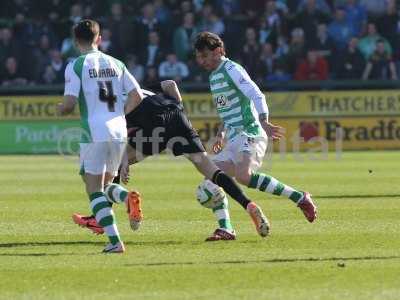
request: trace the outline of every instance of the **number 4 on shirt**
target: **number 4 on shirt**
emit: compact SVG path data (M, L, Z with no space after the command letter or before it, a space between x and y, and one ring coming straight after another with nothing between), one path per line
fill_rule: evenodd
M113 90L112 81L97 81L99 88L99 97L100 101L105 102L108 104L108 108L110 112L115 112L115 105L117 97L114 95Z

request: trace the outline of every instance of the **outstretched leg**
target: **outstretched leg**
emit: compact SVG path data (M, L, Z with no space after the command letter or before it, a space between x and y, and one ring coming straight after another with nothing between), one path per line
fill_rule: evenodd
M241 159L237 162L235 170L235 177L238 181L238 182L251 188L260 190L260 191L279 196L285 196L297 205L303 212L309 222L313 222L316 218L317 214L317 209L313 202L309 193L299 191L285 184L271 176L260 172L252 171L251 167L254 163L251 154L247 153L241 153Z

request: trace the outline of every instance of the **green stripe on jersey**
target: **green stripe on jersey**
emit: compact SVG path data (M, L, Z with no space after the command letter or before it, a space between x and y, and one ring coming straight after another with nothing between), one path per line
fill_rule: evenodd
M84 131L81 136L81 143L87 143L92 141L91 133L88 121L88 111L87 104L83 90L82 83L82 74L83 64L85 60L86 56L86 54L78 57L74 63L73 69L77 76L79 77L80 81L80 90L78 99L81 121L81 126Z

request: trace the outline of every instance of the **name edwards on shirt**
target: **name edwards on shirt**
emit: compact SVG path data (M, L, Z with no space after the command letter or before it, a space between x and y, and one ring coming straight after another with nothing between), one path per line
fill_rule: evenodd
M100 78L117 77L118 75L118 73L112 68L97 69L91 68L93 69L89 69L89 77L92 78Z

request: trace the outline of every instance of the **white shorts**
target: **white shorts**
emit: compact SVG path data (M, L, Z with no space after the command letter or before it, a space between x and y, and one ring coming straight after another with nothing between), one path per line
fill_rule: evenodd
M118 141L114 141L110 142L104 142L82 143L80 145L80 175L87 173L94 175L99 175L103 174L107 172L114 176L118 175L118 171L121 161L121 159L126 147L126 142Z
M235 165L239 163L245 153L250 154L252 162L250 167L252 171L256 171L257 169L261 167L262 163L267 147L267 139L263 137L250 137L244 134L239 134L229 141L225 145L222 151L213 157L213 161L216 162L232 161Z

